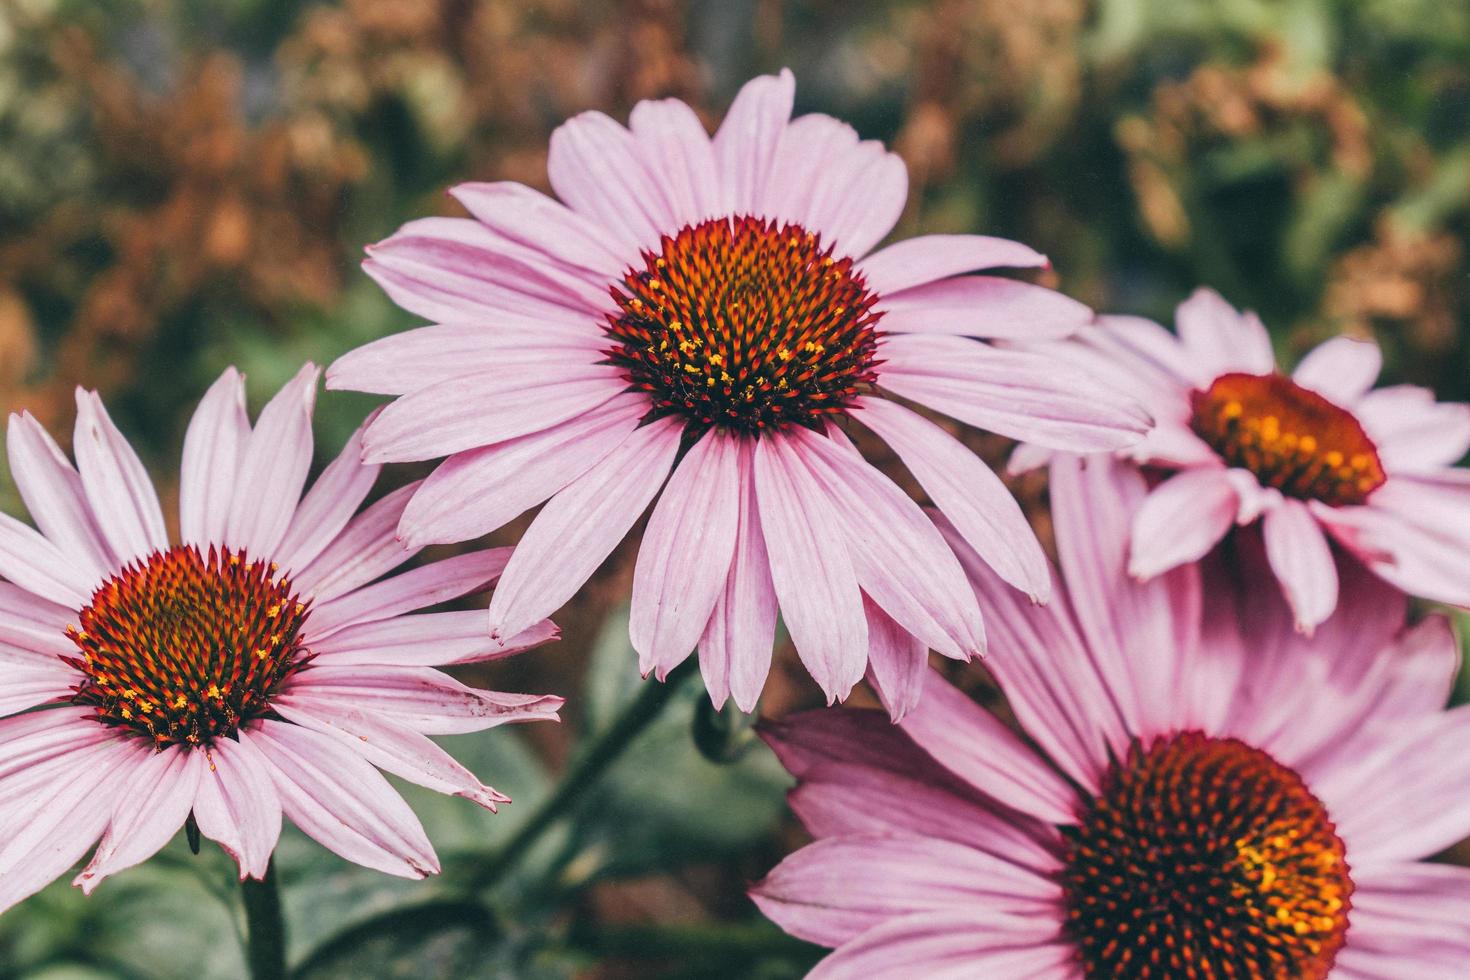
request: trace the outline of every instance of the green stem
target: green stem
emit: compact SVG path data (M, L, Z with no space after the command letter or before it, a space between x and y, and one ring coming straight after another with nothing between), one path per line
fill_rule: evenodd
M575 803L597 784L610 766L648 725L659 716L685 680L696 672L696 661L691 657L668 674L664 683L647 682L634 700L628 704L607 729L597 737L572 763L561 778L555 791L536 808L510 839L480 863L469 868L467 874L468 887L477 890L491 887L522 858L546 832L567 815Z
M286 976L285 931L279 890L273 858L262 881L247 878L242 881L242 897L246 922L246 958L251 980L282 980Z

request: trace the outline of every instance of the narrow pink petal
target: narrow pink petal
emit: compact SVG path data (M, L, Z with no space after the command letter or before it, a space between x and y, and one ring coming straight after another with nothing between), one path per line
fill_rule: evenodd
M473 374L482 375L496 366L504 350L490 329L477 323L426 326L385 337L356 348L337 359L327 370L327 388L337 390L347 390L387 395L405 395L457 377Z
M116 741L113 732L95 722L93 709L71 706L60 706L41 712L35 712L0 719L0 785L7 794L17 777L58 762L66 762L66 756L89 745Z
M81 678L77 671L60 662L19 665L0 661L0 716L12 715L71 695Z
M1129 552L1129 573L1137 578L1147 580L1185 563L1201 559L1224 537L1234 522L1240 500L1224 469L1206 468L1183 471L1169 478L1151 491L1134 517Z
M925 645L901 627L868 598L863 596L869 640L869 680L884 707L895 722L900 721L918 702L922 694L927 665L928 651Z
M319 605L310 613L305 629L308 644L324 639L343 627L364 623L377 622L485 589L499 577L505 568L511 552L510 547L463 554L422 566Z
M680 444L681 428L675 420L665 417L634 431L625 441L546 504L520 540L493 595L489 608L490 636L497 638L514 636L561 606L579 589L620 542L656 494L672 466Z
M239 468L252 430L246 412L246 396L243 376L231 366L219 377L206 393L192 417L184 441L179 489L180 536L183 543L195 545L206 551L209 545L225 541L228 518L239 479Z
M660 681L694 649L726 584L735 547L740 514L740 439L713 429L692 446L674 470L651 515L641 543L633 579L629 628L631 642L638 655L641 674L653 672Z
M753 711L769 674L778 610L778 606L757 506L753 473L755 446L754 440L741 440L737 446L738 530L728 574L700 641L700 663L707 690L716 706L722 706L728 694L742 711Z
M0 576L45 600L76 610L86 605L95 586L100 584L50 541L28 526L0 512Z
M909 980L915 976L933 980L1076 980L1076 948L1061 938L1062 910L1022 915L993 911L983 907L922 912L890 919L856 937L819 963L807 976L809 980Z
M661 187L667 200L669 213L675 226L693 225L722 213L723 203L716 160L710 139L693 110L677 99L638 102L630 115L630 128L650 169L658 174ZM676 228L661 230L670 235Z
M1068 338L1091 322L1094 314L1088 307L1054 290L1011 279L972 275L940 280L882 296L878 307L885 311L879 325L884 332L971 336L1033 342Z
M789 442L823 488L842 524L853 566L862 589L895 620L931 648L950 658L965 659L984 651L984 631L980 611L957 560L931 521L905 493L861 457L855 449L804 429L795 429Z
M504 724L533 720L554 720L564 699L553 696L512 694L470 687L440 671L425 667L324 665L295 675L285 693L299 705L309 706L324 702L363 709L377 715L389 716L391 720L424 734L457 734L484 730Z
M443 793L467 798L494 813L499 803L509 802L508 798L482 783L468 770L426 736L407 727L348 704L286 696L275 700L272 705L286 720L334 738L378 767L413 783Z
M1405 384L1370 391L1353 406L1354 411L1377 446L1381 458L1390 471L1424 471L1454 464L1470 452L1470 404L1437 402L1432 391Z
M484 612L480 610L457 611L403 615L384 620L345 627L320 640L310 643L318 665L389 664L416 666L436 666L487 661L503 658L558 638L560 631L548 620L541 621L503 646L490 639L486 629Z
M251 737L264 756L285 813L304 833L349 861L393 875L417 879L439 871L438 861L419 821L407 804L369 762L331 737L282 722L265 721Z
M126 782L119 788L117 803L106 831L91 860L72 882L89 894L108 876L141 863L151 857L166 844L182 826L194 806L201 776L206 767L205 754L199 749L173 747L144 755L128 774Z
M78 389L76 396L78 410L73 445L83 486L92 512L116 559L127 562L167 548L167 535L157 495L148 474L134 451L114 425L100 399L95 393Z
M1054 881L982 851L932 837L893 834L834 838L812 843L789 856L749 893L761 911L792 935L824 946L838 946L890 919L912 913L981 907L990 912L1043 916L1061 902L1061 889Z
M770 561L771 578L783 617L800 657L831 702L844 699L863 674L868 644L860 590L845 530L831 500L807 468L794 441L786 434L769 434L758 441L754 459L754 477L759 518Z
M814 195L806 219L808 229L820 232L824 240L832 245L836 255L856 257L865 255L891 231L901 216L907 202L908 178L906 166L897 154L889 152L878 141L863 141L854 153L848 154L825 174Z
M634 255L621 256L608 248L606 231L596 223L569 209L559 202L521 184L511 182L473 183L458 184L449 191L474 217L494 231L531 249L543 250L560 262L612 279L625 270Z
M616 366L593 364L591 355L585 360L522 371L497 381L481 377L462 377L404 396L385 407L366 431L364 460L368 462L403 462L433 459L539 432L591 411L610 400L625 388Z
M1152 426L1148 413L1130 399L1077 370L1045 356L1021 350L998 348L963 338L920 335L892 335L880 345L880 386L974 426L1053 448L1082 452L1107 451L1129 447Z
M76 610L53 602L11 583L0 582L0 642L42 655L49 660L59 656L73 655L76 651L75 645L64 635L66 625L75 625Z
M852 126L830 116L815 113L802 116L786 124L779 134L763 190L758 195L755 206L756 213L785 222L803 223L809 220L819 195L824 195L826 177L830 169L837 167L857 150L860 140Z
M1469 544L1463 518L1450 523L1436 521L1431 524L1421 519L1429 510L1439 511L1430 497L1393 500L1397 494L1385 494L1393 485L1392 479L1373 496L1372 505L1363 507L1332 507L1315 501L1308 503L1313 514L1332 537L1374 570L1380 577L1412 595L1460 606L1470 606L1470 568L1463 557ZM1418 514L1408 509L1415 502L1421 509ZM1383 505L1392 500L1393 508Z
M990 797L1031 816L1053 824L1066 825L1075 821L1077 799L1075 791L998 719L932 672L928 674L921 703L899 723L902 730L941 765Z
M407 548L395 535L405 506L421 484L414 482L391 492L353 518L335 539L310 564L296 572L292 579L293 585L300 593L310 595L316 602L326 602L366 585L410 560L419 550Z
M263 880L282 828L282 804L273 781L271 767L262 755L253 736L241 730L234 739L218 739L207 754L208 765L201 775L193 811L201 833L221 846L238 863L240 880L250 877Z
M48 433L29 413L10 416L7 435L7 447L11 474L20 495L36 525L45 536L79 565L87 576L100 579L117 565L89 507L80 476Z
M885 298L899 292L964 273L982 269L1046 267L1049 263L1045 256L1018 242L983 235L926 235L897 242L870 255L857 264L869 288Z
M789 120L794 99L795 80L791 72L784 68L778 76L760 76L747 82L735 98L712 141L724 189L724 210L732 214L760 214L778 143Z
M895 451L936 505L954 524L962 536L1004 580L1044 603L1051 594L1051 576L1043 550L1019 505L1003 482L971 451L938 426L886 399L867 397L859 399L860 421L880 436Z
M1269 335L1261 321L1252 313L1239 313L1215 291L1202 288L1195 291L1176 311L1176 323L1179 335L1193 362L1213 377L1230 372L1269 374L1275 369L1275 359Z
M366 428L376 416L375 411L351 436L341 452L326 468L302 499L276 553L276 562L289 573L304 568L342 531L373 487L381 469L379 465L362 463L362 439Z
M1343 406L1349 406L1367 393L1379 376L1382 366L1382 354L1377 342L1338 336L1318 345L1302 359L1292 374L1294 381Z
M548 178L557 196L575 212L599 223L606 237L618 243L621 252L631 247L655 248L661 234L671 234L679 230L660 190L658 176L650 172L641 155L638 142L627 130L601 112L584 112L562 124L551 136L547 166Z
M1295 616L1297 629L1309 635L1337 608L1338 578L1335 563L1326 539L1315 518L1302 502L1287 498L1278 506L1267 511L1262 524L1267 556Z
M1352 925L1349 943L1339 958L1352 954L1348 963L1362 975L1394 980L1400 977L1457 977L1470 956L1470 869L1443 864L1396 862L1367 868L1353 867Z
M430 475L405 509L399 532L412 547L469 540L495 530L556 493L590 469L626 439L649 408L646 396L626 392L552 427L451 456Z
M286 533L301 497L313 456L312 416L320 370L308 362L264 407L239 463L238 478L226 526L225 543L256 556L273 556Z

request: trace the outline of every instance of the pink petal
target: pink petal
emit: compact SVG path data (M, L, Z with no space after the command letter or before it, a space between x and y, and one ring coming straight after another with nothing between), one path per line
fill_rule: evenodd
M145 755L129 773L126 783L119 788L117 803L106 831L90 862L73 882L88 895L108 876L143 862L159 851L183 825L194 805L205 762L204 752L195 749L174 747Z
M648 168L658 174L658 182L667 202L672 225L661 230L666 234L674 233L676 226L693 225L722 213L723 203L716 160L710 139L693 110L676 98L653 101L641 101L632 109L630 127Z
M391 335L356 348L336 360L327 370L327 388L335 390L347 390L388 395L404 395L465 375L483 375L497 367L504 350L490 329L477 323L427 326Z
M362 463L362 439L366 427L376 415L376 411L350 437L340 454L326 468L302 499L276 553L277 564L291 573L304 568L342 531L373 487L381 469L380 465Z
M458 184L449 191L475 218L497 233L530 249L542 250L558 261L612 279L627 268L631 256L624 258L608 248L606 243L607 233L603 228L541 193L523 185L511 182L479 183Z
M1301 360L1292 375L1294 381L1341 405L1350 405L1366 393L1377 379L1382 367L1382 353L1376 342L1339 336L1318 345Z
M1012 437L1056 448L1084 452L1109 451L1130 446L1152 425L1148 414L1135 403L1074 369L1049 358L1021 350L1001 349L959 337L912 335L886 336L878 355L887 360L880 368L880 386L959 420Z
M264 407L241 457L234 494L226 526L225 543L256 556L273 556L285 535L301 497L313 456L312 416L320 370L309 363Z
M239 477L239 466L252 431L246 411L246 396L243 376L231 366L210 387L191 418L184 442L179 489L180 536L183 543L195 545L206 551L209 545L224 543L227 523Z
M626 439L649 408L647 399L639 393L618 394L601 405L550 428L451 456L430 475L405 509L399 532L411 547L469 540L498 529L521 513L554 495L591 468Z
M864 591L904 628L943 655L962 660L984 651L984 632L980 611L957 560L929 519L909 497L851 448L803 429L795 429L790 441L826 494L843 527L854 570Z
M834 254L855 257L865 255L890 232L900 217L907 202L908 180L906 167L899 155L887 152L878 141L863 141L854 152L847 154L828 169L812 196L804 224L810 230L818 231L834 249Z
M426 736L385 718L376 716L351 705L322 700L286 696L275 700L272 705L286 720L334 738L376 766L413 783L441 793L465 797L494 813L499 803L509 802L509 798L485 785Z
M754 212L779 221L802 223L809 221L819 196L824 196L824 181L828 173L858 152L859 138L855 130L846 123L823 114L808 114L791 121L780 131L763 190L758 190ZM829 244L825 229L811 228L822 233L824 243Z
M561 606L585 583L628 532L657 493L673 464L682 438L679 423L667 416L634 431L625 441L546 504L520 540L493 595L489 609L490 633L493 638L512 637Z
M869 640L869 680L884 707L895 722L900 721L918 702L922 694L929 653L925 645L901 627L868 598L863 596Z
M1071 336L1091 322L1094 314L1088 307L1056 291L1020 281L988 276L968 275L931 282L895 293L883 294L878 307L885 312L879 325L884 332L971 336L1032 342L1060 339Z
M562 124L551 136L547 168L550 183L558 197L577 213L598 222L605 237L617 243L620 255L636 247L656 248L661 234L672 234L679 229L661 194L658 174L651 174L641 155L638 141L626 130L601 112L584 112Z
M794 440L786 434L769 434L758 441L754 461L755 490L761 528L770 560L771 578L785 622L801 659L831 702L844 698L863 675L868 645L859 584L847 542L848 535L829 497L806 466Z
M862 422L887 442L929 495L981 557L1009 583L1027 592L1034 600L1045 602L1051 592L1050 572L1040 544L1014 497L1002 482L975 454L934 424L886 399L865 397L858 400Z
M349 861L404 878L422 878L439 870L437 859L419 821L408 806L369 762L328 736L282 722L266 721L252 737L266 761L286 815L306 834Z
M1333 556L1320 527L1306 506L1298 500L1285 499L1280 506L1268 510L1262 523L1268 558L1295 615L1297 629L1309 635L1336 608L1338 593L1338 578Z
M0 513L0 575L24 589L46 600L76 610L86 605L95 585L100 584L72 561L67 555L36 531L6 514Z
M618 367L592 364L590 358L584 364L577 361L518 372L515 376L495 381L475 376L457 378L400 398L387 406L365 432L365 462L403 462L433 459L539 432L591 411L618 395L624 387Z
M759 76L747 82L735 98L712 141L725 193L723 210L732 214L761 214L778 143L790 117L794 96L795 82L790 70L783 69L778 76Z
M699 645L701 671L714 705L722 706L727 696L732 696L741 711L752 712L760 696L770 667L778 610L778 606L757 506L753 474L755 446L753 440L742 440L737 444L738 529L729 570Z
M167 548L168 544L162 513L154 487L139 458L112 422L98 395L78 388L76 395L78 410L73 447L90 508L113 553L120 561L127 562Z
M927 235L900 241L884 248L862 260L858 265L870 288L885 298L895 293L971 271L1003 267L1018 268L1046 267L1049 263L1045 256L1018 242L983 235Z
M1146 580L1186 563L1199 560L1223 538L1235 520L1239 502L1235 488L1223 469L1209 468L1183 471L1169 478L1150 492L1134 516L1129 551L1129 575Z
M315 601L326 602L366 585L405 563L415 555L418 549L408 549L395 535L404 508L421 484L414 482L391 492L360 513L312 562L293 576L293 584L301 593L311 595Z
M309 643L321 640L346 626L380 621L485 589L498 578L506 566L511 549L501 548L464 554L416 568L315 607L308 617L305 632Z
M1212 377L1231 372L1244 372L1258 375L1271 373L1275 368L1275 359L1268 332L1254 313L1239 313L1217 293L1201 287L1176 309L1176 323L1179 335L1197 368Z
M1346 957L1351 968L1363 975L1395 980L1399 977L1452 977L1461 972L1470 955L1470 869L1442 864L1398 862L1364 869L1353 867L1352 928L1348 945L1339 956L1339 961Z
M502 646L488 637L483 610L467 610L397 616L389 619L342 628L321 640L314 640L310 647L319 665L380 664L431 666L492 661L559 638L559 630L548 620L541 621Z
M273 783L271 767L262 755L253 736L241 731L232 739L218 739L207 754L209 764L201 776L193 812L202 835L218 843L238 863L240 880L249 877L263 879L281 831L282 811L280 796Z
M1427 389L1404 385L1371 390L1356 403L1354 411L1377 446L1382 461L1392 471L1424 471L1454 464L1470 452L1470 404L1436 402L1434 394Z
M10 794L18 778L52 767L70 765L69 755L89 745L117 741L113 732L95 722L93 709L75 706L60 706L41 712L36 712L0 719L0 806L11 800Z
M443 672L425 667L398 666L348 667L324 665L295 675L285 694L300 706L310 707L325 702L385 715L397 723L424 734L457 734L485 730L502 724L533 720L555 720L564 699L554 696L510 694L466 686Z
M64 634L65 627L75 622L76 609L56 604L14 584L0 582L0 642L36 654L49 664L57 657L75 655L76 647Z
M999 720L931 671L927 679L922 702L899 723L902 730L941 765L990 797L1045 822L1067 826L1076 820L1077 797L1075 791Z
M1044 914L1018 915L973 908L923 912L888 920L845 944L808 974L808 980L908 980L913 977L940 980L1074 980L1077 975L1075 946L1061 939L1060 926L1063 914L1060 909Z
M58 660L50 664L43 663L22 665L0 662L0 716L12 715L71 695L82 678L76 671Z
M676 467L652 513L641 542L633 580L629 630L631 642L638 654L640 674L654 672L659 680L688 656L699 640L728 578L740 516L740 439L712 430L691 447Z
M979 850L936 838L896 834L833 838L810 844L788 857L749 893L761 911L792 935L824 946L838 946L890 919L912 913L982 907L988 912L1043 916L1061 901L1061 889L1053 881Z
M116 563L93 516L79 475L48 433L29 413L10 416L7 437L10 472L20 495L40 531L81 567L86 577L100 579L114 568Z

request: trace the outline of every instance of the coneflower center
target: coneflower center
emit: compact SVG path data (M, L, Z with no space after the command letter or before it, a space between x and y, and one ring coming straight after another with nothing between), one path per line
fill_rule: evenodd
M836 258L815 234L799 226L750 217L711 219L663 238L660 253L644 253L644 268L631 268L611 290L620 312L608 317L609 361L625 369L631 387L648 393L656 415L680 415L697 431L717 426L753 433L797 424L816 428L823 417L842 412L875 377L875 299L849 258Z
M1077 947L1081 970L1087 978L1197 978L1201 980L1273 980L1284 977L1313 980L1326 977L1345 938L1353 886L1341 841L1325 810L1297 775L1267 754L1236 740L1188 732L1156 739L1147 746L1137 745L1107 773L1100 794L1079 813L1078 826L1066 830L1063 882L1067 906L1066 932Z
M1244 468L1255 474L1263 486L1272 486L1291 498L1318 500L1333 505L1361 505L1386 477L1375 445L1352 414L1281 374L1259 375L1232 373L1217 378L1207 390L1192 392L1192 428L1229 466Z
M66 631L80 652L67 660L85 674L72 702L92 707L102 724L128 729L162 747L175 744L208 745L218 737L232 735L245 722L264 715L285 678L304 662L300 634L308 609L272 564L251 560L242 552L210 549L207 557L193 546L179 546L131 564L101 585L80 614L80 625Z

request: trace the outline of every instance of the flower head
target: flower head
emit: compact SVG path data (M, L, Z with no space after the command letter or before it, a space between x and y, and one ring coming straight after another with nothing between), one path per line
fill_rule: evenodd
M902 161L835 119L815 114L791 120L794 80L788 71L748 82L712 139L686 104L671 100L638 104L627 128L596 112L575 117L552 135L548 171L559 202L516 184L464 184L451 191L473 218L416 220L371 249L365 268L400 305L437 323L351 352L328 370L328 386L399 396L365 432L366 459L383 462L449 457L406 507L400 531L410 543L454 542L480 536L547 500L512 557L490 607L491 632L510 635L555 609L578 589L657 498L634 572L631 632L643 672L662 676L697 647L711 696L752 709L768 672L778 608L802 658L831 700L843 697L866 670L911 671L927 647L963 659L983 649L981 614L953 555L917 505L859 455L843 432L858 421L891 446L934 502L1005 579L1042 601L1050 589L1044 557L1018 506L991 471L947 432L893 399L897 396L996 432L1080 451L1124 447L1148 427L1147 413L1080 372L1029 351L1026 343L1069 336L1092 319L1086 307L1045 288L972 270L1044 265L1044 257L1018 243L974 235L929 235L873 251L903 211L908 182Z
M496 693L465 686L434 667L504 656L555 638L555 627L543 620L502 645L484 636L482 613L415 611L487 587L502 571L509 549L470 553L392 575L415 554L394 537L411 485L359 511L380 469L361 462L360 431L303 497L312 455L311 418L318 372L309 365L267 405L253 429L245 413L243 379L232 368L212 386L190 424L183 451L177 544L170 542L159 500L141 463L93 393L79 391L73 465L32 416L11 416L7 443L11 472L39 530L0 514L0 669L0 910L42 887L99 844L75 882L88 892L105 877L148 859L189 819L237 859L241 876L263 877L285 815L328 848L356 863L410 878L437 871L437 860L417 818L377 770L494 808L509 798L486 786L427 738L433 734L476 731L507 722L555 718L560 698Z
M1147 494L1142 475L1118 460L1065 457L1053 464L1053 497L1063 584L1050 607L1027 606L949 532L992 615L993 673L1028 740L934 673L920 704L895 726L880 712L840 709L802 714L766 727L766 738L799 781L790 803L817 841L788 857L752 894L765 913L796 936L837 949L812 977L1002 976L1060 978L1454 976L1470 956L1470 870L1423 861L1470 833L1470 766L1456 749L1470 730L1470 708L1443 711L1460 658L1449 622L1438 615L1405 629L1405 598L1357 566L1344 571L1344 612L1305 639L1275 591L1237 588L1226 576L1265 560L1247 548L1238 567L1189 565L1142 584L1125 573L1127 522Z
M1373 389L1382 361L1376 343L1342 337L1327 341L1309 353L1290 376L1278 372L1267 331L1255 315L1239 313L1212 291L1200 290L1177 310L1178 336L1139 317L1101 317L1097 330L1053 346L1053 354L1104 376L1143 399L1158 422L1153 431L1124 455L1165 475L1135 519L1129 567L1139 577L1151 577L1209 553L1234 525L1260 525L1272 569L1303 630L1310 632L1338 607L1339 576L1329 540L1408 594L1470 606L1470 472L1452 466L1470 450L1470 404L1437 403L1429 391L1406 385ZM1011 466L1021 470L1048 457L1048 450L1021 447Z

